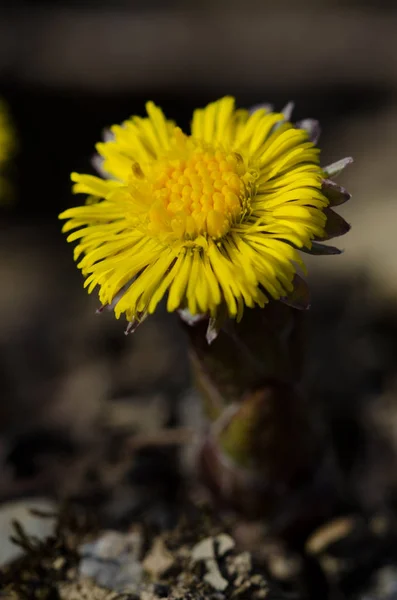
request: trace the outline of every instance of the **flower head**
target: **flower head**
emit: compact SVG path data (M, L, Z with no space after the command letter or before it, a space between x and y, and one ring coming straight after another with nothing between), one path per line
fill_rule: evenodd
M90 202L62 213L59 218L68 220L62 230L69 233L68 241L78 241L74 256L86 279L85 284L90 292L98 285L101 304L114 308L117 318L124 312L130 324L153 312L163 297L168 293L167 310L187 309L191 315L207 315L216 319L222 308L230 317L240 319L245 307L264 306L271 299L283 299L294 292L297 265L304 266L298 249L320 253L335 253L336 249L325 250L317 241L330 238L327 228L331 212L328 206L342 202L349 197L343 189L327 179L327 171L319 166L319 152L311 138L317 134L316 123L308 120L294 126L283 112L272 112L267 108L258 108L254 111L236 110L233 98L226 97L194 112L190 135L184 133L151 102L147 102L147 118L133 117L119 126L113 126L106 142L97 144L98 155L96 163L103 178L73 173L74 192L89 194ZM334 236L346 231L344 221L333 212Z

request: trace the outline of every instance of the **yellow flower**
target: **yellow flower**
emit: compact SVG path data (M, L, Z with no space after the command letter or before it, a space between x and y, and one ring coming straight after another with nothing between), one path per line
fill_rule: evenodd
M4 176L4 169L7 165L7 164L14 155L16 148L16 142L15 135L7 108L4 102L0 98L0 198L3 199L10 194L10 184Z
M113 126L106 142L97 144L102 177L73 173L74 192L89 194L89 203L67 210L59 216L67 221L62 231L76 230L67 237L70 242L80 240L74 252L90 293L98 285L101 303L114 309L117 319L123 312L131 324L154 312L163 297L168 293L167 310L187 309L191 315L207 315L215 319L225 307L230 317L241 319L244 307L265 306L269 299L281 299L293 293L297 265L304 266L298 249L312 250L316 253L327 253L314 240L330 239L326 227L331 196L335 205L348 198L347 193L333 182L326 180L327 172L319 166L319 151L309 137L316 130L315 122L308 120L295 126L288 121L285 114L258 107L255 111L235 110L234 98L226 97L194 112L190 135L185 134L151 102L147 102L147 118L132 117L120 126ZM335 236L344 233L337 220Z

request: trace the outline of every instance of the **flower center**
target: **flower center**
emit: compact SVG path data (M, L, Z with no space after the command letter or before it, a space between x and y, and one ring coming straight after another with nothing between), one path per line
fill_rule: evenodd
M153 235L171 234L181 240L192 240L202 235L217 239L223 237L229 230L232 224L239 220L248 208L251 176L241 156L234 152L228 153L220 149L213 150L201 146L181 133L177 143L178 147L171 150L169 155L157 160L148 176L151 186L151 204L148 214L148 229Z

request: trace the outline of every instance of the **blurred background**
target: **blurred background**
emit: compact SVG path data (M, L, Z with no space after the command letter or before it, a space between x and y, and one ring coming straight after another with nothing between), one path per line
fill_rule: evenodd
M141 449L138 467L127 448L132 433L160 431L163 427L190 424L195 416L184 339L173 316L161 311L131 336L123 336L124 322L117 322L110 313L96 317L97 298L87 296L56 217L60 211L81 201L70 194L70 171L91 172L90 159L104 127L143 112L145 100L152 99L187 130L192 110L227 93L235 96L240 107L269 101L279 109L293 99L296 119L311 117L321 120L324 165L350 154L356 160L340 179L354 197L340 212L354 227L340 242L344 255L310 260L313 306L308 317L312 335L308 350L307 384L329 422L354 500L371 508L392 498L396 483L397 416L395 412L397 351L397 201L396 172L397 138L397 8L395 0L284 0L280 3L263 0L31 0L14 0L0 4L0 92L12 114L19 150L6 172L15 197L0 210L0 502L37 494L48 498L83 497L98 503L107 494L107 515L118 521L132 509L129 481L144 485L152 464L160 474L156 484L172 505L178 490L178 478L168 458L173 449Z

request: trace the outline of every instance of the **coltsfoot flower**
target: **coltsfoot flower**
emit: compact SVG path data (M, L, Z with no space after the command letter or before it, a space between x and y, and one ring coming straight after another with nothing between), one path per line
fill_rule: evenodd
M74 192L87 194L90 200L85 205L66 210L59 217L67 220L62 231L69 232L68 241L79 241L74 253L90 293L98 286L101 305L113 308L117 319L124 312L132 328L149 314L153 313L164 296L168 294L167 307L169 312L185 309L192 315L206 315L214 320L222 311L240 321L245 307L264 307L270 299L281 300L293 295L298 266L304 267L299 250L320 254L336 254L338 250L318 243L346 232L350 227L328 207L345 202L350 196L346 191L329 179L352 160L347 158L326 169L319 167L319 150L315 146L318 124L310 119L294 125L289 120L290 105L284 112L272 112L268 106L251 111L236 109L233 98L226 97L194 111L190 134L186 134L173 122L166 119L161 109L148 101L146 118L132 117L120 125L113 126L105 142L97 144L96 164L102 177L73 173Z

